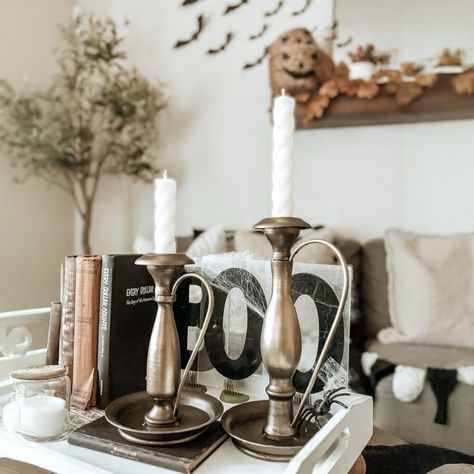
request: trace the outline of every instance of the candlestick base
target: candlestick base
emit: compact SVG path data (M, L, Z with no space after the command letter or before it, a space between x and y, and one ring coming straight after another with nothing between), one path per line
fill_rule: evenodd
M263 400L244 403L233 407L226 411L222 417L221 421L224 428L231 437L236 447L244 453L256 458L268 461L276 461L285 462L292 458L309 440L319 430L315 423L308 423L293 436L279 439L261 435L267 422L269 407L269 400Z
M198 391L182 391L180 403L180 419L174 423L160 426L153 426L144 422L145 416L155 406L153 401L146 392L139 392L121 397L108 405L105 411L106 420L118 429L121 436L129 441L144 445L167 445L183 443L196 437L204 431L207 427L221 416L223 411L223 405L214 397Z

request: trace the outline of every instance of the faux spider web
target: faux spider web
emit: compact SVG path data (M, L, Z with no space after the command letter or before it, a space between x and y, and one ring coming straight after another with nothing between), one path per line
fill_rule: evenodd
M225 349L229 358L237 359L241 353L247 332L247 316L249 309L263 319L270 296L272 279L270 262L256 259L248 252L223 254L206 256L196 260L196 265L190 268L208 278L215 290L223 292L226 296L223 323L225 338ZM313 295L295 294L295 303L302 336L302 353L298 369L304 373L314 366L318 345L326 338L328 330L320 329L318 315L315 304L317 301L320 312L326 308L334 313L342 292L342 269L336 265L317 265L295 262L292 274L307 274L319 276L323 281L317 284ZM343 345L343 353L340 364L333 358L329 357L323 365L318 377L324 386L324 390L340 387L346 387L348 383L348 356L350 309L350 297L343 312L343 340L336 340L335 344ZM248 379L263 374L264 381L255 385L260 392L268 380L262 364L259 370ZM252 384L247 378L246 385L247 393L260 397L264 394L252 392ZM231 279L221 272L232 268ZM249 273L257 279L259 286L248 275ZM199 300L201 296L196 294L189 297ZM226 383L222 381L212 384L219 386ZM200 289L194 288L194 291L200 293ZM244 301L241 292L245 294ZM222 378L219 373L215 376ZM234 290L237 286L241 290Z

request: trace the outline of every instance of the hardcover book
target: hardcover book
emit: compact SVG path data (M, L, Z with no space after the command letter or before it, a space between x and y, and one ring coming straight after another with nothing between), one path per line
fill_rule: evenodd
M146 364L148 345L157 310L157 306L154 300L154 282L146 267L133 263L141 255L103 255L102 261L98 353L98 406L102 408L115 399L123 395L144 390L145 386Z
M73 374L73 357L74 335L74 315L75 307L76 275L76 256L67 256L64 261L62 274L61 297L61 305L62 303L61 316L60 343L59 348L59 363L67 367L68 371L68 375L72 382Z
M212 423L205 432L193 440L178 445L162 446L143 446L129 442L122 438L115 427L111 425L103 417L80 428L69 435L68 442L75 445L153 465L189 474L226 440L227 436L219 421Z
M78 256L76 262L76 284L74 330L74 357L73 364L74 368L72 388L71 405L84 410L96 405L97 357L97 339L99 315L99 303L101 260L101 256Z

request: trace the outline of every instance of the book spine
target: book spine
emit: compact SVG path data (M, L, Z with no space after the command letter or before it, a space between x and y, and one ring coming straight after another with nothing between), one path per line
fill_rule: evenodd
M115 257L110 255L104 255L102 258L101 283L100 292L100 308L98 338L98 359L97 363L98 377L98 395L97 402L99 408L104 409L110 401L109 384L110 371L109 370L110 346L110 337L113 283L113 277L115 262Z
M101 256L82 256L77 258L76 267L76 291L74 327L74 358L73 362L74 368L71 401L71 405L84 410L96 405L97 349L97 336L98 330Z
M51 305L47 344L46 361L46 365L54 365L58 363L59 349L59 341L61 321L61 302L52 302Z
M69 443L77 446L105 453L124 458L180 472L186 473L190 473L190 470L185 462L146 452L138 447L118 445L111 441L104 439L99 439L95 437L90 437L86 435L72 432L67 439Z
M59 363L67 367L68 375L72 382L73 374L73 357L74 335L75 294L76 288L76 257L72 256L65 257L63 268L62 288L61 301L62 305L61 316L60 345L59 352Z

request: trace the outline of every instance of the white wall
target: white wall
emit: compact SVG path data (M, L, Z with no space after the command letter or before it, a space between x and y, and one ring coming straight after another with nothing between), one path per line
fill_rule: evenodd
M59 273L60 263L64 255L73 251L73 230L72 205L62 192L48 189L42 182L32 179L23 184L12 183L14 174L6 156L0 154L0 311L42 306L48 306L51 300L59 297ZM18 87L34 87L47 83L55 69L55 63L51 50L58 45L57 24L69 20L71 13L71 3L67 0L0 0L0 77L6 78Z
M259 56L264 46L286 29L301 25L311 28L322 20L316 9L323 0L317 0L303 19L289 15L303 2L288 1L263 38L255 42L248 41L246 36L259 30L263 22L262 13L275 7L275 0L252 2L224 18L220 13L230 1L206 0L182 9L175 0L83 0L84 7L132 21L129 30L131 59L148 77L161 80L169 88L170 106L161 121L161 149L158 161L178 180L178 232L187 233L194 227L205 227L219 222L230 228L249 227L270 212L271 128L267 111L270 97L266 64L249 71L241 71L242 64ZM387 227L398 226L425 232L448 233L474 230L474 205L473 188L474 164L473 142L474 120L425 124L298 131L295 138L295 213L313 223L325 223L346 234L364 239L380 235ZM474 2L470 0L374 1L341 0L337 7L341 40L352 34L356 44L371 41L382 47L399 47L401 59L433 56L446 46L474 46L472 23ZM97 251L129 251L136 234L152 235L152 186L110 180L102 191L95 218L93 242ZM198 42L179 50L171 48L178 38L186 37L195 29L195 16L204 11L212 17ZM214 56L203 54L207 48L220 43L228 30L238 34L225 53ZM316 31L325 36L323 24Z

